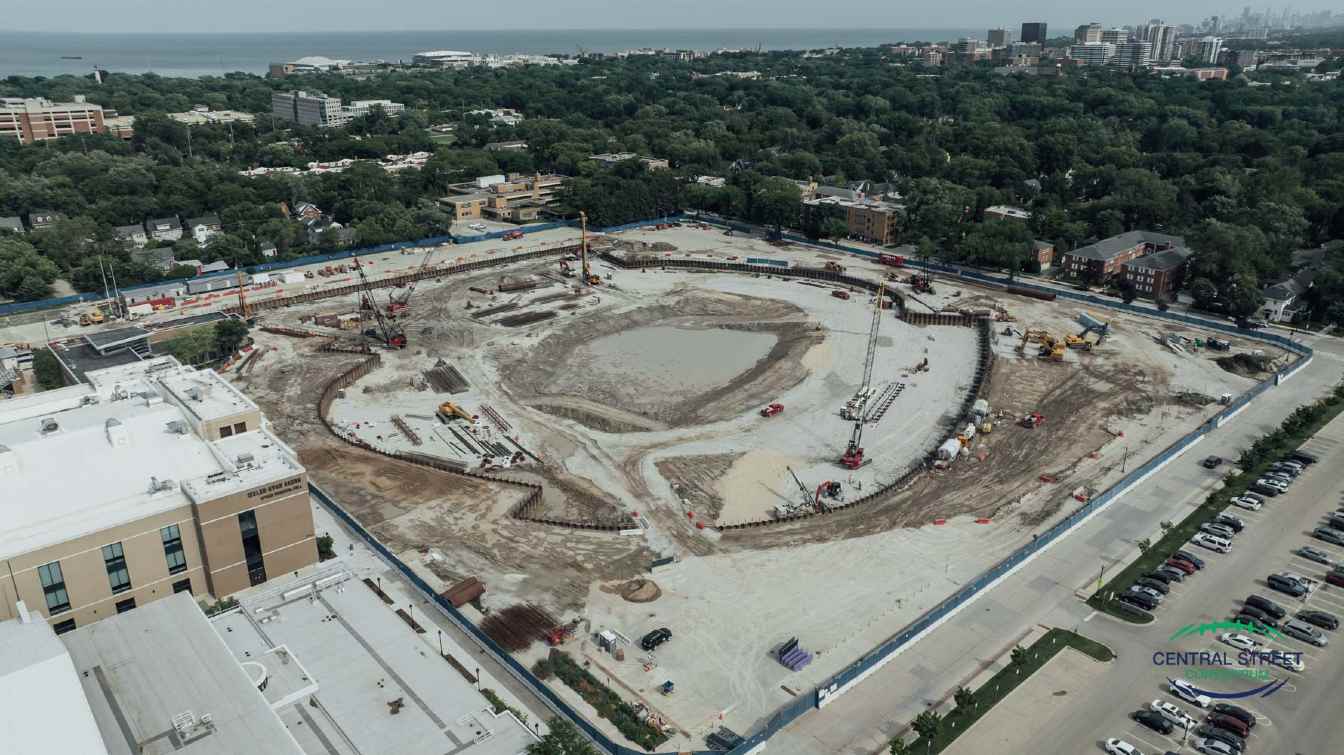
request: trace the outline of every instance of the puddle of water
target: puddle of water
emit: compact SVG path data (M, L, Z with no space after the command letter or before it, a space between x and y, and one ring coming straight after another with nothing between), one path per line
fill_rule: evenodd
M626 376L633 379L644 379L657 384L671 383L685 388L708 389L722 385L750 368L773 348L778 339L775 334L723 329L690 329L667 326L651 326L626 331L598 339L584 346L593 370Z

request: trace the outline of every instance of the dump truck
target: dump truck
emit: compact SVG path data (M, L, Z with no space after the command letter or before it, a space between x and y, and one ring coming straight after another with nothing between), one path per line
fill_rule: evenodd
M101 324L106 320L101 310L95 309L91 309L80 314L79 321L81 326L87 326L95 324Z

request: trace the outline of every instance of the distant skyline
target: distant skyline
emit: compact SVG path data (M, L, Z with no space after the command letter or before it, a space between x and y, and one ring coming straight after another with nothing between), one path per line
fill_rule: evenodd
M211 0L126 0L120 4L98 0L69 0L49 4L18 3L6 13L6 26L13 30L48 32L120 33L405 31L602 30L766 28L875 29L1017 28L1024 21L1046 21L1055 36L1093 20L1108 25L1133 25L1155 17L1169 22L1197 24L1210 15L1225 14L1230 19L1239 15L1244 3L1233 0L1185 0L1178 4L1145 0L1133 4L1096 0L1080 0L1067 6L1036 0L1008 5L997 0L952 0L921 6L896 4L888 0L850 0L839 6L807 0L635 0L620 4L604 0L510 0L504 22L498 4L426 0L394 0L383 5L362 0L232 0L224 4ZM1290 7L1299 13L1338 9L1338 0L1294 0Z

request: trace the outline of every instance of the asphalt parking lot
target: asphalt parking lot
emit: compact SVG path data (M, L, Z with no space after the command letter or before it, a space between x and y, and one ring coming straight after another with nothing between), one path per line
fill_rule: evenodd
M1344 751L1344 716L1339 715L1339 700L1344 699L1344 629L1326 632L1330 645L1322 649L1287 635L1267 637L1236 627L1211 627L1172 639L1184 627L1232 621L1247 595L1259 594L1287 610L1289 619L1302 610L1322 610L1344 621L1344 588L1323 582L1331 567L1296 555L1297 548L1307 544L1326 552L1335 563L1344 563L1344 549L1309 536L1344 500L1344 477L1336 472L1344 462L1344 419L1341 415L1304 446L1321 457L1288 490L1255 512L1232 506L1226 510L1245 521L1246 527L1236 536L1230 553L1216 553L1192 544L1182 548L1204 560L1206 568L1172 585L1152 624L1139 626L1093 612L1070 628L1111 647L1119 656L1104 673L1069 688L1066 697L1056 697L1053 705L1066 705L1071 715L1054 717L1051 732L1035 732L1031 752L1101 752L1107 739L1124 739L1145 755L1195 751L1193 738L1178 727L1164 736L1129 717L1155 700L1167 701L1202 723L1208 712L1169 693L1167 678L1187 678L1208 692L1238 693L1280 680L1285 683L1269 695L1225 700L1252 713L1258 721L1246 742L1245 754L1325 754ZM1271 665L1262 667L1261 679L1210 669L1217 665L1177 656L1169 666L1167 653L1224 653L1231 666L1238 666L1238 651L1218 640L1227 630L1250 635L1268 652L1299 653L1305 668L1298 672ZM1319 582L1300 600L1266 587L1266 576L1287 570ZM1199 458L1187 458L1180 462L1198 466ZM1199 677L1216 673L1223 677Z
M1344 620L1344 588L1324 583L1330 568L1295 553L1304 544L1326 552L1334 563L1344 563L1344 548L1313 538L1310 533L1344 502L1344 477L1335 472L1344 461L1344 420L1335 420L1305 446L1320 456L1283 495L1273 498L1258 512L1231 507L1227 510L1246 522L1229 553L1221 554L1189 544L1184 549L1205 561L1205 568L1171 586L1151 625L1134 626L1100 613L1089 616L1076 630L1112 647L1120 655L1111 669L1085 688L1068 695L1074 715L1049 737L1043 752L1100 752L1110 737L1127 741L1145 755L1194 752L1195 735L1177 727L1167 736L1134 721L1130 715L1159 699L1174 704L1202 724L1207 712L1169 692L1167 678L1188 679L1201 689L1220 694L1239 693L1282 680L1282 686L1269 694L1225 700L1251 712L1258 721L1247 740L1244 753L1332 753L1344 751L1344 718L1338 715L1344 687L1344 630L1324 632L1330 643L1324 649L1287 635L1266 636L1235 628L1211 627L1171 640L1185 626L1231 621L1249 594L1264 596L1288 611L1285 620L1306 609L1322 610ZM1271 665L1259 665L1257 678L1248 678L1238 650L1217 639L1224 632L1240 632L1259 642L1258 651L1298 654L1305 668L1299 672ZM1307 595L1297 599L1267 587L1267 575L1291 571L1314 582ZM1209 660L1167 653L1224 653L1225 665Z

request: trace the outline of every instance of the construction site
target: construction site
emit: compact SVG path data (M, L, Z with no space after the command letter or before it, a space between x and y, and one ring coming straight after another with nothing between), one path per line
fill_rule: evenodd
M861 656L998 559L1261 380L1288 356L1263 344L1061 299L919 273L891 254L871 260L692 223L677 223L608 235L556 230L509 257L506 251L466 264L427 253L393 284L354 261L352 281L342 289L274 299L255 309L255 355L223 371L264 410L319 485L437 590L463 596L463 609L529 666L560 649L668 736L664 749L701 749L715 731L749 732L779 707ZM623 736L563 682L550 684L618 742ZM651 631L669 631L648 648Z

